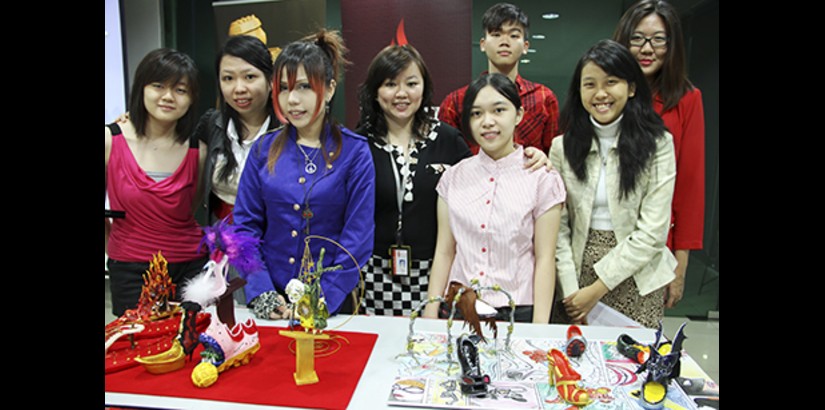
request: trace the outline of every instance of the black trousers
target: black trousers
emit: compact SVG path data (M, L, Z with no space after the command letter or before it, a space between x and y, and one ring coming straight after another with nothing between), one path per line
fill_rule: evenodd
M137 307L143 284L143 275L149 268L149 262L125 262L109 259L107 265L110 277L110 286L112 305L112 313L119 317L128 309L132 309ZM208 261L208 256L188 262L171 263L167 265L169 275L176 286L174 300L179 302L183 283L197 275Z

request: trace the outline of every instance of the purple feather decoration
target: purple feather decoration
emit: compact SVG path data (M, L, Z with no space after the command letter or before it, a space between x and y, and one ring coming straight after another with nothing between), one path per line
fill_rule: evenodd
M229 223L227 217L220 221L216 222L213 227L204 227L204 237L201 242L201 246L207 246L210 252L210 257L217 262L219 261L223 254L227 254L229 264L237 269L241 277L246 278L247 274L262 270L264 266L258 255L258 247L260 240L251 236L248 232L242 231L235 225Z

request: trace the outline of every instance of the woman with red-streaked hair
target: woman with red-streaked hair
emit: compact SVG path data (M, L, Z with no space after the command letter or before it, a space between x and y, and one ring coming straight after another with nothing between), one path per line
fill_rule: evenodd
M340 70L346 62L343 54L347 51L338 32L322 30L286 46L274 62L273 98L275 114L284 126L260 138L252 147L240 181L233 215L235 223L261 240L258 253L266 268L257 272L241 272L248 282L245 288L248 303L257 317L264 319L280 319L289 317L283 293L288 282L299 275L306 236L312 235L324 236L339 243L353 255L360 265L366 264L372 253L374 230L374 194L375 174L370 151L365 138L339 125L330 114L330 106L335 93ZM336 246L320 240L310 241L312 256L319 255L322 245L326 250L324 266L342 265L341 269L323 273L321 285L329 313L347 313L352 311L356 301L353 292L359 283L360 275L350 256Z

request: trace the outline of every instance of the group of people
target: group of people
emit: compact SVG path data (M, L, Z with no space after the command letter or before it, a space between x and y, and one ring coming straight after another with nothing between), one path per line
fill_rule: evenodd
M196 125L197 70L190 57L165 48L150 52L136 69L128 119L106 126L106 187L112 209L125 210L125 218L105 222L114 315L136 305L147 260L160 249L168 261L171 279L179 285L199 272L206 260L195 210L201 207L209 223L225 218L260 240L258 255L265 269L245 273L244 301L259 319L289 318L284 294L287 281L298 276L307 236L331 239L308 241L313 256L325 248L324 266L339 266L322 274L321 284L330 313L348 313L363 308L368 314L407 316L426 298L445 295L449 283L498 285L513 297L516 321L587 324L587 315L600 300L648 328L657 325L665 310L681 300L689 250L702 248L704 193L704 130L701 94L686 77L684 44L678 14L663 0L640 0L623 14L612 40L598 41L578 60L562 111L552 90L518 75L519 60L529 47L529 18L515 5L499 2L484 13L480 49L488 56L488 69L468 85L447 95L434 116L433 81L420 54L409 44L387 46L376 55L358 92L360 116L355 132L342 126L329 114L348 52L338 32L323 30L287 45L273 62L263 42L250 36L231 36L216 58L221 109L207 111ZM509 318L508 298L487 292L483 299ZM433 318L446 314L436 303L428 303L422 315Z

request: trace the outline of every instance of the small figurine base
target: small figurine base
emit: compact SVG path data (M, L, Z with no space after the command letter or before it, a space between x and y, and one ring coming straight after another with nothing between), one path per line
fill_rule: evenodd
M304 385L317 383L319 379L314 369L315 347L315 340L320 339L325 340L331 337L324 333L314 334L301 331L280 331L279 334L296 340L296 370L293 374L296 385Z

